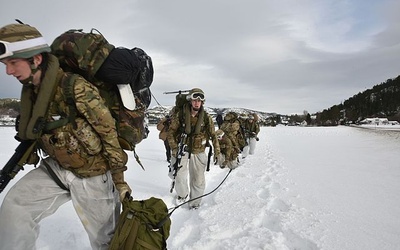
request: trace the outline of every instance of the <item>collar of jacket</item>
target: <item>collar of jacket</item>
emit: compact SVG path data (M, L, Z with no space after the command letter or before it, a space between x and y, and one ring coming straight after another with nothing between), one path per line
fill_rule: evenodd
M184 107L185 121L185 133L188 135L190 135L192 131L191 130L191 121L190 123L191 115L191 109L190 105L186 105L185 103ZM204 110L202 105L200 109L198 112L198 117L194 132L194 134L199 134L201 129L202 124L204 120Z
M45 124L45 120L49 105L54 98L55 91L61 79L63 72L59 66L59 62L55 56L49 54L49 62L48 67L42 82L40 83L37 97L33 99L34 91L33 86L23 86L21 94L21 110L18 128L18 137L24 140L32 140L40 138Z

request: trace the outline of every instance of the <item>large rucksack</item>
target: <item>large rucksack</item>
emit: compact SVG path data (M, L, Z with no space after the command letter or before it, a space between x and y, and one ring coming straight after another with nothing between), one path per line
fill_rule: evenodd
M125 198L122 203L123 205L123 210L119 218L109 249L112 250L122 250L126 249L133 250L142 250L147 249L151 250L166 249L166 241L170 234L171 220L169 216L167 207L163 200L152 197L142 201Z
M63 33L55 39L51 45L52 52L58 59L64 71L78 74L97 86L102 96L116 121L116 126L120 143L122 148L128 150L134 150L136 144L140 143L146 136L146 132L144 124L145 113L151 101L150 85L152 84L154 72L151 59L142 49L138 48L129 49L116 47L108 42L97 30L93 29L88 33L74 29ZM73 89L73 79L69 79L66 83L63 83L67 98L72 97ZM126 99L121 99L120 88L128 89L133 94L131 95L130 106L126 105Z

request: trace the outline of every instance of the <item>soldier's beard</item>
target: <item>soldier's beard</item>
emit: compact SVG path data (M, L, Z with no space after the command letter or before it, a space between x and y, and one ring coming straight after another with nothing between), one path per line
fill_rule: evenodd
M201 108L192 107L192 110L195 111L199 111L200 109Z

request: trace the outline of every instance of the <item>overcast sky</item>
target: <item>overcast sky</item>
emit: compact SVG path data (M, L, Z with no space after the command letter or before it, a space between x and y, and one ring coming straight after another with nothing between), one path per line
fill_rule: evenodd
M240 107L282 114L302 113L305 109L312 114L340 103L354 95L400 74L399 60L400 56L400 0L281 0L277 1L257 0L204 0L200 1L178 0L126 0L122 1L96 0L82 0L56 1L52 0L30 1L10 0L0 8L0 27L12 23L17 18L39 29L50 44L61 33L71 28L81 28L88 31L93 27L98 29L112 44L129 48L140 47L152 57L155 70L154 82L151 88L154 96L151 106L158 105L156 100L163 106L174 105L175 96L162 94L166 91L185 90L198 87L205 91L207 107ZM11 97L19 98L21 85L17 80L5 74L4 65L0 65L0 98Z

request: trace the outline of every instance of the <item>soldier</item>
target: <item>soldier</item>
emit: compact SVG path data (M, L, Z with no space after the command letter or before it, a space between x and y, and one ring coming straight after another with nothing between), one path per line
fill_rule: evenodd
M207 158L205 148L211 138L214 149L214 161L216 161L220 155L220 149L218 141L215 134L215 127L212 118L204 109L205 96L203 91L198 88L191 89L187 97L187 101L182 108L176 107L176 115L173 116L168 134L168 139L172 152L171 163L170 168L172 168L177 161L178 153L178 146L186 145L184 154L181 159L175 178L175 190L177 194L177 203L183 203L189 195L190 200L199 197L204 194L205 186L205 173L207 162ZM188 203L190 208L196 209L200 206L201 200L200 198ZM189 187L188 184L188 174L189 176Z
M216 115L216 120L218 127L218 129L220 129L223 122L223 119L222 112L218 112L217 117Z
M48 157L41 159L39 166L26 174L11 188L5 197L0 210L0 249L35 249L35 243L39 234L39 224L41 220L55 213L60 206L71 200L76 211L87 233L92 249L108 249L120 211L120 199L131 193L131 189L124 180L124 173L126 169L127 155L120 147L114 121L109 110L105 105L96 87L77 75L72 94L74 98L77 112L74 120L63 123L69 117L69 109L62 84L64 79L68 79L72 74L63 72L56 57L50 54L50 48L41 34L36 28L25 24L11 24L0 28L0 60L5 66L7 74L13 76L22 83L21 102L21 111L16 138L20 140L35 140L38 152ZM29 163L35 163L34 159L39 160L34 152Z
M164 145L166 153L167 160L170 164L171 155L171 151L167 138L169 127L171 122L171 118L170 115L166 115L164 118L160 119L160 120L157 124L157 128L160 132L159 133L159 139L161 139L164 143Z
M247 157L250 153L250 155L253 155L256 147L256 142L259 140L257 136L260 130L258 122L258 116L255 114L250 114L248 118L246 119L244 124L245 136L247 144L244 148L242 154L242 158L243 158Z
M225 131L224 132L231 141L235 150L233 152L231 157L236 159L241 151L245 145L245 141L243 136L242 135L242 130L240 121L238 119L238 114L232 111L230 112L229 112L225 115L223 124L221 126L221 130Z
M225 134L223 130L219 129L216 131L216 135L219 141L220 148L222 157L218 158L218 162L216 164L223 168L227 167L231 169L238 167L238 160L237 155L238 157L238 153L236 150L233 146L232 142L226 134Z

